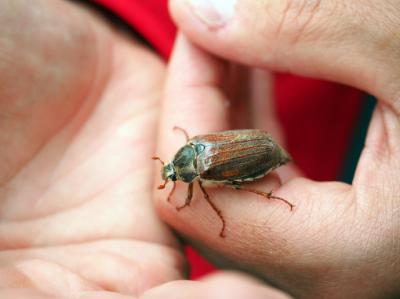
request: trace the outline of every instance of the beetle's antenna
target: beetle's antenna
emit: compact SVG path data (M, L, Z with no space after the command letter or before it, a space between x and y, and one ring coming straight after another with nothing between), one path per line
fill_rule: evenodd
M161 162L163 166L165 165L164 161L163 161L158 157L152 157L152 160L157 160Z
M180 127L176 126L174 126L173 129L174 131L178 130L182 132L184 135L186 139L186 141L190 141L188 140L190 139L188 134L186 130Z

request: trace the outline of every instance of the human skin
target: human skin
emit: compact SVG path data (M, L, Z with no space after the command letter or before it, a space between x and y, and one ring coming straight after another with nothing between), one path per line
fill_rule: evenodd
M288 298L279 292L264 286L254 279L237 273L220 273L196 282L185 281L186 263L180 244L155 213L152 197L154 162L149 159L155 152L160 103L165 75L165 65L153 52L109 26L106 22L84 7L70 2L55 0L41 0L33 1L16 0L12 1L0 1L0 251L0 298L114 298L214 298L242 298L244 293L256 298Z
M182 234L212 260L245 270L273 283L298 298L391 298L399 295L400 265L398 257L400 253L400 189L400 84L398 25L400 21L400 9L396 1L317 1L229 0L212 5L207 1L170 0L171 13L177 25L186 37L181 37L175 47L167 78L166 97L161 117L160 156L167 159L184 143L184 138L169 130L174 125L184 127L193 135L232 128L230 113L236 108L228 108L229 98L224 81L229 72L225 61L276 71L284 71L299 75L330 80L354 86L372 94L379 100L371 121L366 142L351 185L335 182L315 182L298 176L299 171L293 164L277 171L275 177L269 177L254 185L267 191L272 189L276 195L291 201L296 207L292 213L279 202L266 202L255 195L251 196L239 191L218 188L207 190L211 198L222 212L227 223L226 238L219 237L220 221L196 188L191 207L178 212L165 201L166 193L156 193L157 208L163 219ZM182 185L175 193L172 201L184 201L186 191ZM274 121L256 126L274 132L280 126ZM228 8L227 3L236 3L233 9ZM223 7L218 12L212 7ZM275 133L282 141L285 137Z

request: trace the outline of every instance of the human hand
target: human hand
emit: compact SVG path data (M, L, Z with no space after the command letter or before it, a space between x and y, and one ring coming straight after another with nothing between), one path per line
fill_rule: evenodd
M164 65L153 53L109 27L92 12L74 4L62 1L37 1L33 4L18 0L0 3L0 112L0 183L1 208L0 213L0 298L114 298L235 298L242 298L244 293L257 298L287 298L277 291L268 289L253 280L237 274L221 273L197 282L181 281L185 274L185 261L178 242L155 214L152 201L153 163L149 158L154 154L160 95L164 79Z
M160 92L164 79L164 64L150 51L109 28L106 23L83 7L63 1L37 1L33 4L18 0L0 2L0 83L0 165L1 222L0 227L0 298L18 298L79 297L85 291L88 298L94 298L93 292L114 292L118 294L137 295L153 286L182 277L185 263L176 240L155 214L152 203L152 162L150 158L154 151Z
M269 176L254 185L261 190L276 190L275 194L292 202L296 207L292 213L278 202L264 202L260 198L229 189L208 189L211 198L222 212L227 223L226 238L219 238L220 220L203 199L200 191L195 189L191 207L179 212L165 201L167 192L157 194L157 208L164 219L213 260L246 270L273 283L297 297L310 298L382 298L398 295L400 230L399 215L400 123L398 50L400 41L396 33L400 12L394 1L358 3L346 3L314 1L217 1L227 15L208 10L207 1L193 1L202 7L197 9L183 0L172 0L171 11L178 26L196 46L182 38L177 43L168 75L164 106L161 119L160 156L166 159L171 157L185 140L171 130L174 125L183 127L192 135L227 129L235 126L231 119L239 110L235 104L228 110L225 80L229 73L227 66L217 56L243 64L346 83L371 93L380 99L370 126L367 140L352 185L335 182L316 182L297 177L298 170L293 165L277 170L283 185L276 176ZM187 191L183 186L174 193L172 202L183 202ZM255 108L259 103L257 94L252 93L247 104ZM270 124L257 123L256 127L270 129ZM235 9L228 9L228 3L236 3Z

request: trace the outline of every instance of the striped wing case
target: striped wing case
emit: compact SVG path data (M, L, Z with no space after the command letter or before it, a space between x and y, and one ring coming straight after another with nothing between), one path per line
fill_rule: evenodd
M200 179L205 180L219 182L237 182L250 181L262 177L272 170L284 164L290 160L289 156L271 137L268 133L261 130L232 130L211 134L195 136L189 141L195 148L197 153L196 166Z

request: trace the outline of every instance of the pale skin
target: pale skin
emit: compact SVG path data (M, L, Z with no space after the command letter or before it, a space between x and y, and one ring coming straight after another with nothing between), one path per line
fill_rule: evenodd
M0 165L0 297L11 298L273 298L289 297L244 274L222 272L195 282L185 281L185 260L179 243L160 217L216 260L236 260L232 265L271 282L299 298L350 298L352 294L365 298L378 298L398 292L399 266L396 258L399 253L398 183L400 160L398 148L400 132L398 115L397 52L399 42L391 33L398 27L391 27L400 16L397 10L383 11L389 1L380 2L381 9L374 11L374 30L366 32L337 38L348 46L367 45L368 56L353 57L333 67L330 60L354 51L342 50L341 43L327 51L317 52L332 35L317 31L321 45L303 49L302 36L296 39L296 51L270 59L264 56L273 47L290 51L284 39L269 40L268 47L258 38L267 35L263 8L251 7L242 9L261 23L253 22L251 33L243 20L243 35L228 30L219 36L217 30L208 30L204 21L199 22L182 1L173 1L172 10L176 21L197 46L183 38L178 39L167 75L164 63L151 51L109 27L106 22L90 11L73 3L55 0L36 0L34 7L21 0L0 2ZM318 183L295 177L300 173L292 165L252 186L267 191L274 189L276 195L289 199L297 206L292 214L285 206L229 189L207 190L227 221L226 238L219 238L219 222L195 186L192 205L178 212L174 206L184 201L186 188L180 184L169 204L164 193L154 189L160 183L159 166L149 159L156 154L168 160L185 141L171 130L175 125L183 127L192 135L249 124L267 129L284 141L271 109L266 109L270 115L253 113L252 120L238 115L239 107L248 105L253 112L273 101L261 101L268 89L266 74L258 71L249 83L253 92L246 97L248 89L227 91L222 85L228 73L224 63L215 54L243 63L348 83L368 91L382 99L372 122L367 143L352 186L336 183ZM369 38L384 32L388 37L378 50L369 44ZM274 17L267 19L277 26L281 11L270 4ZM288 22L284 28L295 33L297 24ZM241 70L235 71L232 81L240 81ZM355 24L353 17L350 22L338 22L344 26ZM311 65L306 58L311 55L316 58ZM248 1L264 6L266 1ZM237 54L242 46L249 52ZM236 99L247 98L248 104Z

